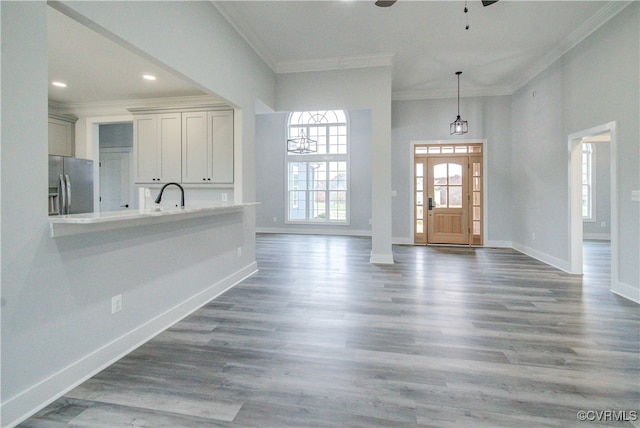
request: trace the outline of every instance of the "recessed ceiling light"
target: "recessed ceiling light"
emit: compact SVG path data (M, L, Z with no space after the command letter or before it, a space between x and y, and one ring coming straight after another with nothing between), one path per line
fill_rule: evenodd
M53 80L52 85L58 87L63 88L67 87L67 84L59 81L54 81Z
M144 79L152 81L156 80L156 76L149 74L144 74L143 77Z

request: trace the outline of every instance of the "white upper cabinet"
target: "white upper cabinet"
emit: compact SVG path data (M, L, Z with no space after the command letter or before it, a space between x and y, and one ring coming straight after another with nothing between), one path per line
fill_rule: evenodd
M233 184L234 180L234 119L232 110L213 110L209 108L194 108L150 110L130 109L134 114L134 156L135 182L141 184L161 184L172 182L194 185L208 185L212 187Z
M181 113L165 113L163 114L154 114L136 115L134 119L134 149L135 179L136 183L156 183L177 182L181 181Z
M75 138L75 124L77 118L69 116L69 117L61 115L49 115L48 122L48 140L49 154L52 155L74 157L75 146L74 142Z
M234 141L233 126L233 111L208 111L206 112L191 112L182 114L182 183L203 184L233 184Z
M182 114L182 181L185 183L211 183L211 178L209 173L210 155L209 145L207 141L208 132L207 127L208 123L207 118L208 112L191 112Z
M208 113L209 132L208 134L211 151L211 167L210 174L211 178L214 183L227 183L229 184L234 182L234 130L233 111L216 111Z

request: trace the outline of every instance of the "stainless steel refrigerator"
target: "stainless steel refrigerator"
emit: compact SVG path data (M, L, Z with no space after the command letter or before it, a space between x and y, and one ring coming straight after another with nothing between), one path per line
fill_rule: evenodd
M93 212L93 161L91 160L58 156L49 156L49 215L58 215L84 213Z

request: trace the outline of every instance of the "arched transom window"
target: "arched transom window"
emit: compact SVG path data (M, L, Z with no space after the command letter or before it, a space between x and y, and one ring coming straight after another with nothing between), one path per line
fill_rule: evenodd
M307 111L290 113L288 124L288 140L302 144L299 149L289 147L287 153L287 223L349 223L349 137L347 116L344 110L329 110L327 111Z

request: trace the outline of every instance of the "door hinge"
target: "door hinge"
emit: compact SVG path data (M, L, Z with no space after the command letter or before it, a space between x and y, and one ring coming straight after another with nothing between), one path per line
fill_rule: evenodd
M100 161L99 163L99 167L101 167L102 166Z
M101 202L101 195L99 198L99 202Z

